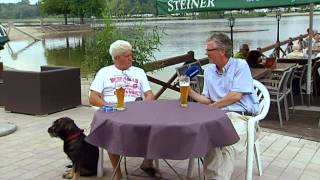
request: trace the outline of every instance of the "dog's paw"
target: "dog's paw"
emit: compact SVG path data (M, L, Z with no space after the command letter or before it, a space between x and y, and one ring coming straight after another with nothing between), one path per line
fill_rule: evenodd
M73 175L72 170L69 170L65 172L62 176L62 178L67 179L72 179L73 177Z

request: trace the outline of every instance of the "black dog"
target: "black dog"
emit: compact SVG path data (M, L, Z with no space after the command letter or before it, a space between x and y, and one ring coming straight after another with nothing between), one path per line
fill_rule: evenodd
M64 142L64 151L72 162L72 171L70 175L64 175L64 178L77 179L79 175L82 176L92 176L97 174L97 166L99 154L98 148L88 143L84 140L86 136L81 129L77 127L73 120L67 117L63 117L54 121L51 127L48 128L48 133L53 137L57 137L61 138Z

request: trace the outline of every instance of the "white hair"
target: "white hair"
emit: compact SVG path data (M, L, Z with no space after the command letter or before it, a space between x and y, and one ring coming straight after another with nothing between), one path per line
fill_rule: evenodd
M122 40L118 40L114 42L110 45L109 52L114 62L116 56L118 56L123 53L129 50L131 51L132 49L132 45L127 41Z
M293 42L292 49L293 50L295 50L300 51L301 49L301 47L299 43L295 42L294 44Z

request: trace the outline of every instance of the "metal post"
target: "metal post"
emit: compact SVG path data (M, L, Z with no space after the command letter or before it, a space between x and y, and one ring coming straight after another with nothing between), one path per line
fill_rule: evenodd
M313 18L314 4L311 3L310 6L309 24L309 28L308 41L309 39L308 48L308 59L307 76L307 106L310 106L311 102L311 87L311 83L312 77L311 79L311 74L312 68L311 70L312 64L312 37L311 35L313 31Z
M279 40L279 25L280 19L277 19L277 42L281 42Z
M231 16L232 17L228 18L229 22L230 30L231 43L232 43L231 55L233 56L233 27L235 22L235 18L231 15Z
M233 26L229 27L231 28L231 37L232 47L231 54L233 57L234 52L233 54Z
M276 49L277 57L278 59L280 55L280 44L279 36L280 30L280 24L279 23L281 18L281 14L280 11L277 11L276 15L277 23L277 46L279 46L279 47L275 47L278 49Z

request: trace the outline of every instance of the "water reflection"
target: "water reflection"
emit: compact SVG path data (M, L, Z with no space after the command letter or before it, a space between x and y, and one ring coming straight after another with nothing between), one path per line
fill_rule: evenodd
M11 41L6 45L4 50L0 53L1 60L4 62L5 66L16 69L21 70L40 71L40 66L44 65L48 65L69 66L81 67L81 63L85 56L85 45L86 39L91 37L91 35L69 35L69 36L45 38L40 41L23 40L17 41ZM85 70L82 71L85 72Z

